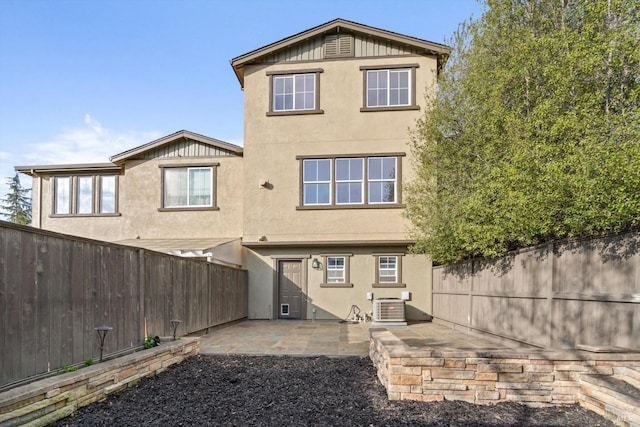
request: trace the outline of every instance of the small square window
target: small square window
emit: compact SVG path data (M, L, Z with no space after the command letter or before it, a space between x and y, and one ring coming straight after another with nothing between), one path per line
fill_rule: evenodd
M327 287L351 287L350 278L349 279L350 271L349 267L351 254L333 254L329 255L323 255L323 260L324 264L323 269L323 282L320 286Z
M405 287L402 283L401 266L401 255L376 255L376 267L374 287Z

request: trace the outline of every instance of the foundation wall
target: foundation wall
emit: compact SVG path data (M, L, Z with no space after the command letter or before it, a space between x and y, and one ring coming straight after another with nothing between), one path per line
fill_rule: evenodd
M586 378L619 378L618 374L629 371L637 373L640 366L640 353L592 353L583 351L511 350L468 351L452 349L410 348L387 330L371 330L370 356L376 369L379 380L385 386L389 399L428 401L461 400L476 404L491 405L501 402L517 402L533 407L572 404L578 404L610 418L607 407L629 408L626 414L622 408L623 418L615 420L621 425L640 425L640 413L637 408L633 411L634 402L616 397L611 393L597 388L593 382L586 382ZM597 402L588 397L594 390L601 395L608 394L610 398Z
M160 346L80 369L76 371L62 374L22 386L0 393L0 426L4 427L21 425L44 426L52 422L70 415L79 408L103 399L134 384L143 378L153 376L165 370L170 366L181 362L188 357L198 354L200 350L200 337L190 337L161 344Z

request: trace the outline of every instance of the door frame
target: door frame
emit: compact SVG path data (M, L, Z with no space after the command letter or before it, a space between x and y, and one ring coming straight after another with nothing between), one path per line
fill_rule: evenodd
M308 282L307 278L308 274L308 262L307 260L311 258L311 255L276 255L270 257L273 261L273 276L272 319L279 320L280 303L279 299L280 291L279 275L280 271L280 261L297 261L301 262L301 288L303 295L303 299L301 309L301 320L307 320L307 308L309 299L308 294Z

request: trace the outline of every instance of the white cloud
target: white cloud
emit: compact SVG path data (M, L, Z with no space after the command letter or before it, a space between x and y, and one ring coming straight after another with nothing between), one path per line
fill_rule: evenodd
M104 163L109 162L109 157L154 140L162 135L156 131L119 131L104 128L99 121L87 113L84 118L84 125L64 129L50 139L45 141L24 145L17 144L11 147L10 151L0 151L0 198L4 198L8 192L7 179L15 175L14 166L89 163ZM23 187L31 188L31 178L21 173L20 178ZM10 147L2 147L5 150Z
M86 126L65 129L48 141L30 144L27 152L21 157L29 164L39 165L52 164L97 163L108 162L110 157L124 151L146 143L158 138L160 134L154 131L143 132L139 131L114 131L102 127L101 123L89 114L85 114L84 122Z

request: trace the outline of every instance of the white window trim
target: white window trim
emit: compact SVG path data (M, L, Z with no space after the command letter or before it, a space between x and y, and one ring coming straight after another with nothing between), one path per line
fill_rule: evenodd
M394 166L395 175L393 180L386 178L370 178L367 175L367 187L369 183L378 182L386 183L393 181L393 190L394 200L392 201L371 202L370 191L368 187L367 190L367 203L374 205L397 204L398 202L397 183L398 185L398 158L395 156L394 161L395 165ZM387 159L392 157L371 156L367 158L367 171L369 170L368 165L369 161L373 159Z
M405 287L406 285L402 283L402 259L404 255L403 253L382 253L378 254L374 254L375 260L375 275L374 279L373 287ZM396 262L395 275L395 282L382 281L380 280L381 276L381 272L389 270L390 269L381 269L380 267L381 259L390 257L395 258Z
M365 208L400 208L404 206L401 203L401 169L402 161L401 159L406 153L381 153L377 154L353 155L346 154L344 155L328 156L296 156L300 163L300 172L299 205L296 209L342 209ZM363 178L363 197L361 203L338 203L336 199L336 193L335 189L338 182L349 182L345 180L337 181L335 170L336 161L342 159L363 159L364 163ZM369 159L375 159L377 158L384 159L393 158L395 165L394 192L394 201L370 202L369 182L390 182L390 179L381 179L369 180L369 174L368 169ZM304 167L306 161L317 161L320 160L327 160L331 162L331 181L304 181ZM317 183L329 184L329 203L305 203L305 184L312 184Z
M350 281L350 260L354 253L331 253L327 254L321 254L322 259L323 281L319 286L328 288L333 287L338 287L336 288L344 287L349 288L354 286ZM344 258L343 278L343 282L328 282L329 258Z
M364 204L367 197L365 194L366 189L365 186L366 179L365 175L366 171L365 162L365 158L361 157L357 158L349 158L342 157L334 159L333 163L336 174L334 178L335 182L332 186L333 188L335 185L335 205L360 205ZM361 160L362 164L362 178L358 180L351 179L341 180L337 178L337 171L338 169L337 164L339 160ZM360 194L361 202L340 202L337 200L338 194L337 188L339 183L345 183L349 184L358 183L360 184Z
M330 177L328 181L324 180L308 181L304 179L304 166L306 162L328 160L332 159L325 159L319 158L317 159L309 159L303 160L302 171L302 178L303 204L306 206L322 206L331 205L333 198L333 183L332 181L334 166L332 161L330 161L329 166L330 168L329 173L329 177ZM329 184L329 201L325 203L304 203L304 189L307 184L311 184L315 185L322 184Z
M161 198L159 211L173 211L186 210L190 211L203 210L220 210L217 206L217 167L221 164L216 162L215 163L197 164L169 164L159 165L161 176L161 187L160 192ZM211 201L209 205L197 205L175 206L165 206L165 169L202 169L204 168L211 168ZM187 193L188 191L188 182L187 184ZM189 176L188 171L187 172L187 176ZM187 202L188 200L188 193L187 195Z
M74 175L60 175L52 177L53 184L52 189L51 212L50 217L76 217L99 216L119 216L118 209L118 174L111 173L97 174L81 174ZM101 200L100 199L101 192L99 187L102 177L113 177L115 181L114 184L114 212L101 212L100 207ZM89 178L91 182L91 212L78 212L79 208L79 198L80 187L79 180L85 178ZM61 179L68 180L68 211L65 213L60 213L58 203L58 184Z

